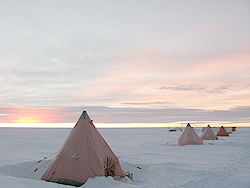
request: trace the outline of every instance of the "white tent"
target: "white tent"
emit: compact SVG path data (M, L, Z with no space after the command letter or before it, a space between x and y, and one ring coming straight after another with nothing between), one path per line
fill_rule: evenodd
M218 138L215 134L214 132L209 125L208 125L200 137L202 140L217 140Z
M86 182L88 178L98 176L123 176L123 172L118 159L95 127L89 117L85 110L80 117L77 123L62 146L58 152L56 157L52 163L44 174L41 179L51 182L76 186L80 186Z
M185 129L181 135L178 140L178 144L177 144L178 146L191 145L203 145L203 141L201 139L196 133L190 125L189 122Z

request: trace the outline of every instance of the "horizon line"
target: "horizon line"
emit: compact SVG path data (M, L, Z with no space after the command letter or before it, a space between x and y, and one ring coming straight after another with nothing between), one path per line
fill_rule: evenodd
M94 123L95 127L98 128L162 128L167 127L165 128L176 127L185 128L187 124L188 123L178 122L175 122L171 123ZM76 125L76 121L75 123L0 123L0 128L72 128ZM220 126L227 127L250 127L250 123L240 123L220 122L214 122L210 123L200 122L190 122L191 126L194 127L207 127L208 123L211 127L222 127Z

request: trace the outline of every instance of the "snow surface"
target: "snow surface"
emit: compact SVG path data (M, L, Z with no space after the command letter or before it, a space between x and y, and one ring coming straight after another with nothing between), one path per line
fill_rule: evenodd
M95 187L139 188L154 187L235 187L250 188L250 128L238 128L228 137L219 137L219 140L211 141L204 141L204 145L177 146L177 141L182 131L170 132L168 128L125 128L107 129L98 129L99 131L115 153L120 159L124 171L132 171L134 176L133 182L129 179L127 183L116 181L109 177L102 177L90 178L82 187L94 188ZM8 128L0 128L0 188L45 188L73 187L47 182L40 180L41 176L45 172L51 161L44 158L58 151L61 146L67 137L71 129L62 129ZM202 133L200 128L195 128L199 137ZM38 163L39 159L42 162ZM36 172L33 171L38 168ZM139 167L143 169L135 168Z

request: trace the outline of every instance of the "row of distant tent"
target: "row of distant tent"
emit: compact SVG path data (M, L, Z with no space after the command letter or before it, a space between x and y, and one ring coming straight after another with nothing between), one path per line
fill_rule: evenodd
M201 140L217 140L218 138L218 136L229 136L228 132L226 130L223 126L221 126L216 135L210 126L208 125L200 137L197 134L190 125L189 122L185 129L181 135L178 140L178 146L191 145L203 145L203 141Z
M76 124L63 144L57 153L53 161L44 174L41 179L50 182L75 186L80 186L84 184L88 178L92 178L97 176L101 176L124 177L124 172L123 172L118 158L113 152L96 128L86 112L84 110ZM205 130L201 138L196 134L189 124L188 124L178 141L178 145L203 144L202 139L217 139L209 125ZM223 127L218 131L217 135L221 136L224 134Z

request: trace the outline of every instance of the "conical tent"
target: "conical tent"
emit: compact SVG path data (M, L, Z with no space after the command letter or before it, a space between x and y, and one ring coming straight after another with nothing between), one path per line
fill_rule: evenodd
M223 126L221 126L217 133L217 136L229 136L229 135L226 130L225 130Z
M202 140L217 140L218 138L215 134L214 132L209 125L207 127L200 137Z
M120 164L118 159L95 127L89 117L85 110L72 130L62 146L58 152L56 157L42 177L41 179L46 181L51 182L76 186L80 186L86 182L88 178L98 176L123 176L123 172Z
M185 129L181 135L178 140L178 144L177 144L178 146L191 145L203 145L203 142L199 136L198 136L190 125L189 122Z

